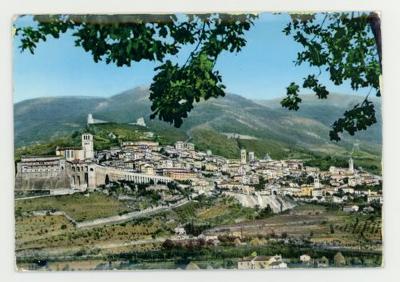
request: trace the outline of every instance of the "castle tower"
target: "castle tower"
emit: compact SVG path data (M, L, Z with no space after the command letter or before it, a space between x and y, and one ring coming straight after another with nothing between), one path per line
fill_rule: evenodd
M245 149L241 149L240 154L241 152L241 162L242 164L246 164L247 160L247 156L246 151Z
M350 156L349 163L349 171L350 173L354 173L354 162L352 158Z
M93 139L93 135L89 134L90 133L86 133L82 135L82 145L83 155L84 159L93 159L94 157L94 152Z

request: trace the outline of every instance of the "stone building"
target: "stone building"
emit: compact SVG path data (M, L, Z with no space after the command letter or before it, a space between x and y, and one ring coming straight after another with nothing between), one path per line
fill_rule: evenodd
M22 157L20 162L17 163L17 168L15 188L16 191L43 190L50 191L64 189L83 189L87 188L88 179L87 172L84 171L84 166L78 166L75 164L81 164L85 162L91 162L95 157L94 152L93 135L86 133L81 136L81 148L70 147L64 148L56 147L55 156L26 156Z
M80 160L84 158L83 150L81 148L77 147L57 147L56 150L56 156L59 156L65 158L65 160L69 161Z
M92 159L94 159L94 150L93 135L88 133L86 133L82 135L81 140L81 148L73 147L57 147L56 150L56 156L59 156L65 158L65 160L70 161Z
M59 156L23 156L17 164L15 183L15 190L18 191L43 190L51 190L63 188L66 189L70 188L70 183L67 172L65 160Z
M122 142L121 146L122 150L142 151L146 150L155 151L159 151L160 147L158 142L150 141L124 141L126 142Z
M197 175L193 171L183 168L165 168L167 169L163 169L163 175L172 179L177 180L190 180L196 177Z
M192 143L189 143L181 141L177 141L174 146L176 150L180 151L183 150L194 151L195 147L196 146Z
M20 161L17 165L17 174L28 175L38 177L59 176L61 172L65 169L65 161L59 157L55 156L23 156Z
M90 133L86 133L82 135L82 144L83 156L83 160L89 159L93 159L94 157L94 148L93 139L93 135L89 134Z
M238 262L238 269L272 269L287 268L287 265L283 260L281 255L276 255L271 257L265 256L252 256L244 258Z

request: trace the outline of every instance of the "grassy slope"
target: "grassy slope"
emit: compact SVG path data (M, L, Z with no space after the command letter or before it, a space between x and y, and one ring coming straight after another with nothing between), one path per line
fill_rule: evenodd
M235 139L230 139L210 129L197 129L192 131L192 142L194 142L197 150L202 150L204 151L209 149L212 150L213 154L223 156L229 158L238 158L239 154L239 148L237 143Z

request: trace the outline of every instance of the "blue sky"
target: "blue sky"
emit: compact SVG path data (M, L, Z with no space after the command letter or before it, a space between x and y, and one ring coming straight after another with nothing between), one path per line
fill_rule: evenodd
M101 62L95 63L90 54L85 52L82 48L74 46L74 39L69 33L58 39L50 39L38 45L34 55L27 52L21 53L18 47L19 43L18 38L15 39L13 51L14 67L13 71L14 87L14 101L18 102L27 99L49 96L95 96L108 97L138 86L147 86L151 84L154 73L153 68L159 64L146 61L135 63L130 67L118 67ZM269 99L285 96L286 88L292 81L298 82L313 70L306 66L295 66L293 62L301 46L294 42L292 38L285 36L282 31L289 19L287 14L277 15L265 13L257 19L254 26L246 33L247 45L240 53L224 53L219 57L216 67L221 73L228 92L238 94L253 99ZM319 78L325 83L331 92L350 94L354 93L348 83L340 86L334 86L325 74ZM16 25L24 25L33 23L30 17L24 17L17 20ZM183 50L182 55L176 60L185 61L189 50ZM368 90L360 90L362 94Z

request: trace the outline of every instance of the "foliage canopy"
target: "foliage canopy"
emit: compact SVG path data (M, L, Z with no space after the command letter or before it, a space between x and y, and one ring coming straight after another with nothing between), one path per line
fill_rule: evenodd
M283 31L286 35L290 36L303 47L303 51L299 52L295 61L296 66L305 63L320 70L318 74L311 74L304 78L302 87L312 90L319 99L327 99L329 92L326 87L319 82L318 77L324 69L329 75L330 79L335 85L339 85L346 81L350 82L352 89L369 88L375 92L376 96L380 96L379 78L381 74L381 60L380 19L376 13L352 13L326 13L321 15L313 14L291 14L292 21L288 23ZM362 103L356 105L344 113L343 117L334 122L330 135L331 140L340 141L340 133L346 131L351 135L360 130L364 130L376 122L374 105L367 96ZM281 105L291 110L298 110L301 99L298 94L300 86L293 81L287 88L287 97L282 100ZM318 17L323 17L322 21Z

